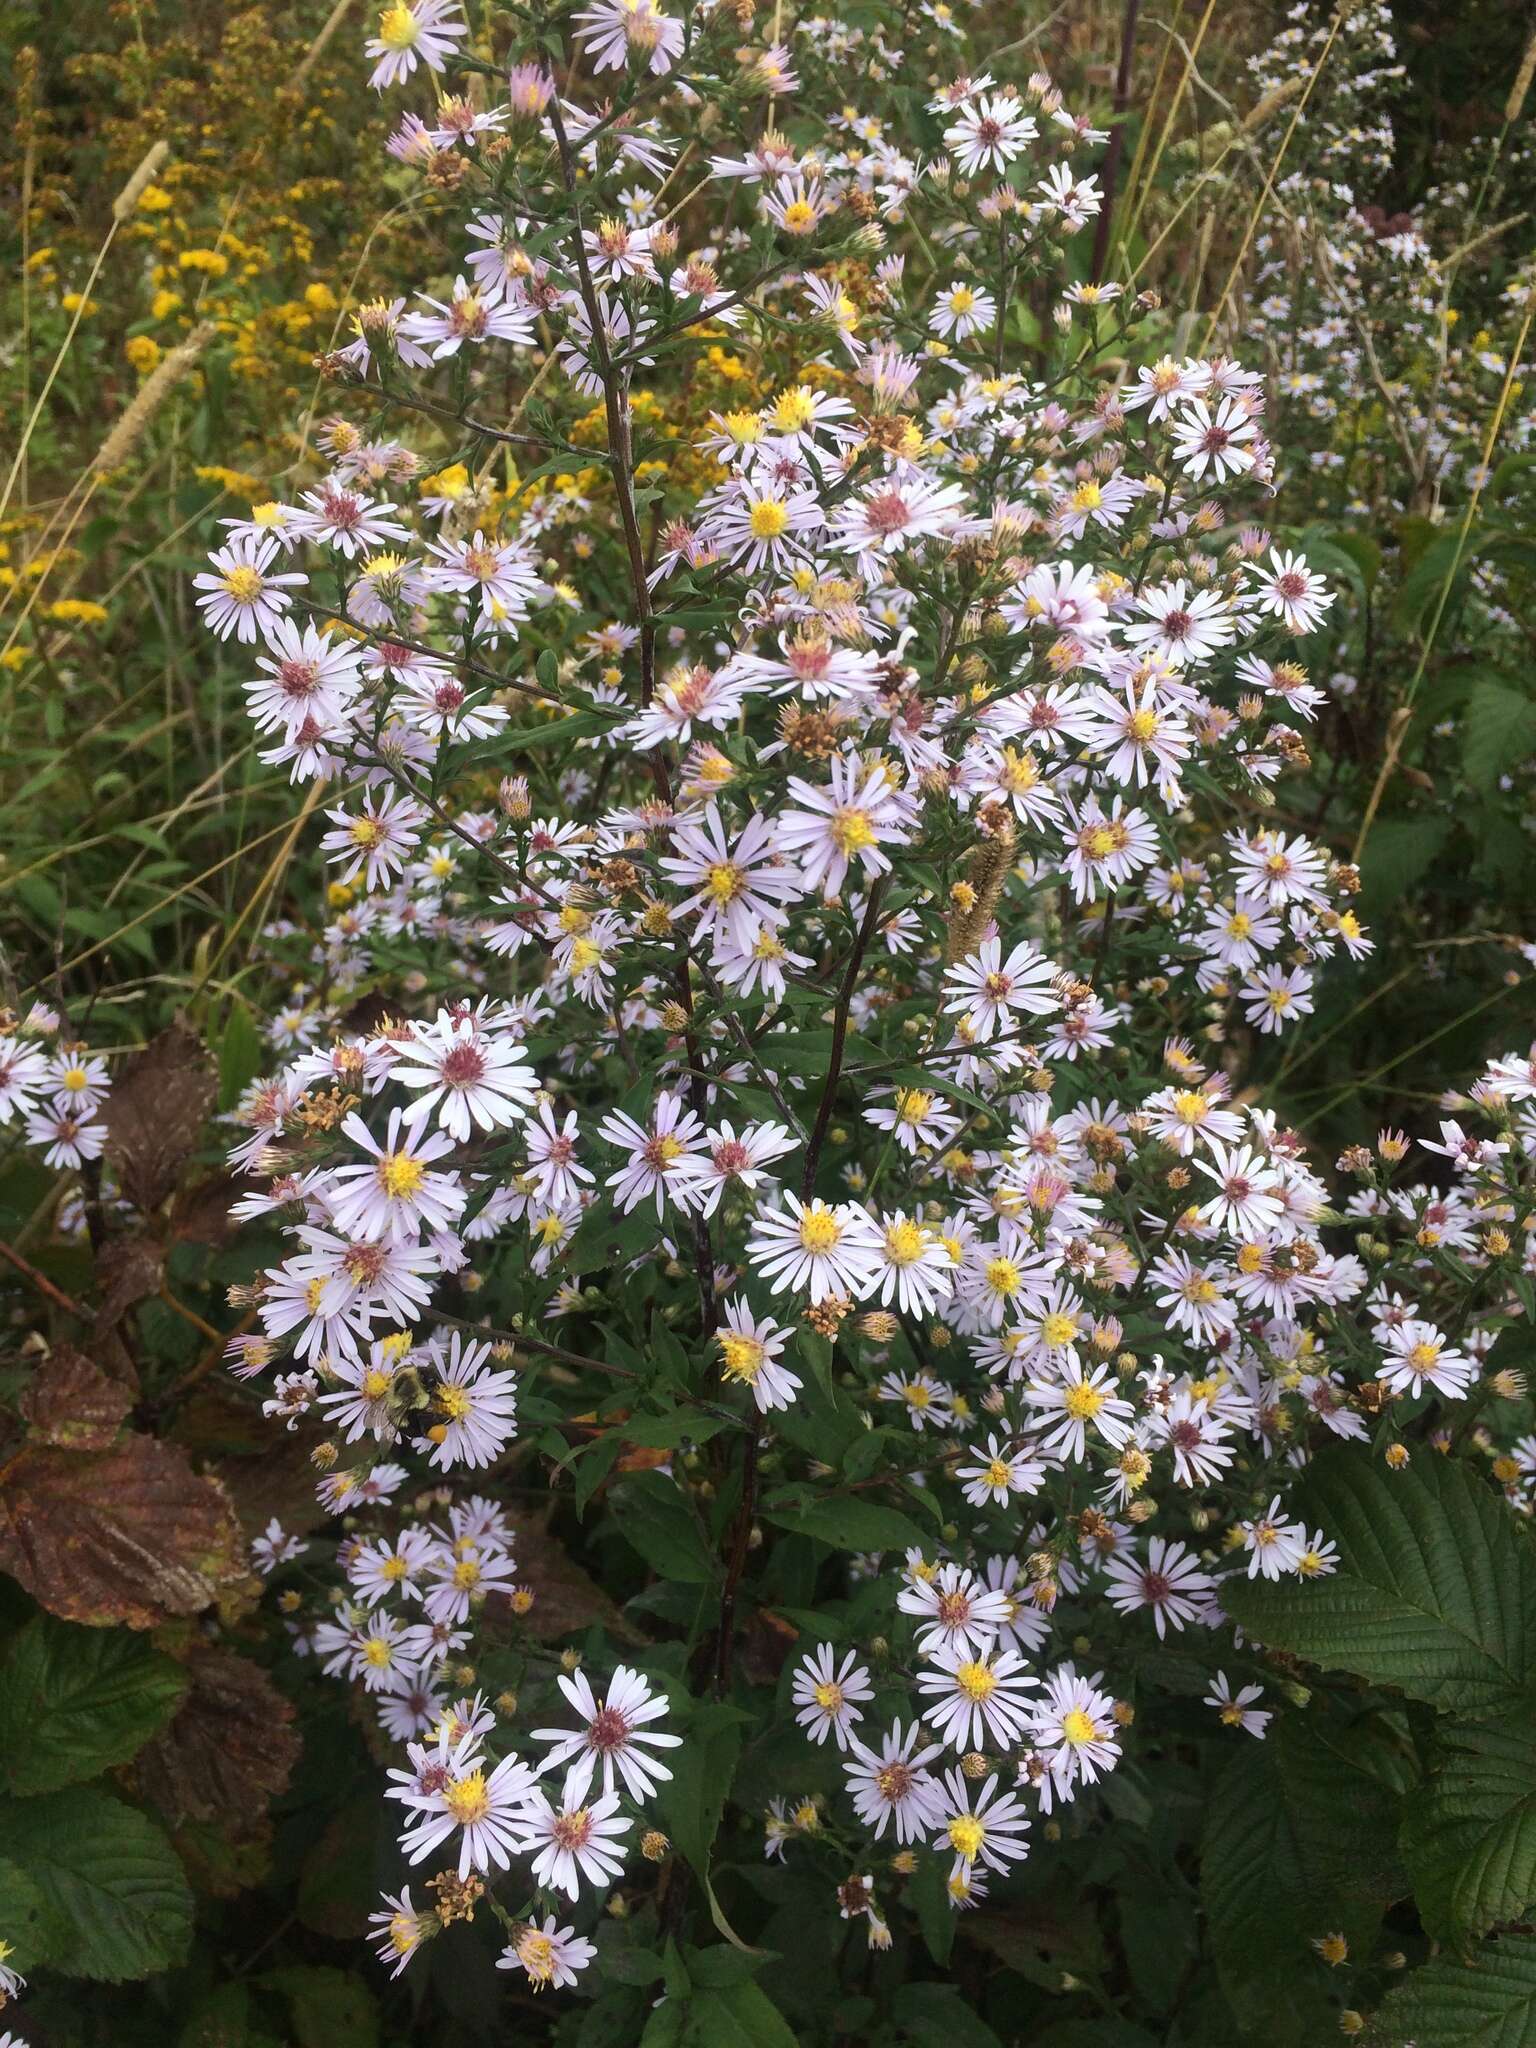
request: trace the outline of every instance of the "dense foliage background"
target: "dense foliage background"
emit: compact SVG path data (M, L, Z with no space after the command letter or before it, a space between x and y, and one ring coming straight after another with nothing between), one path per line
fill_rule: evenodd
M7 89L0 335L0 999L13 1021L41 1001L112 1068L105 1157L62 1172L0 1126L0 1939L31 1988L0 2016L33 2048L177 2042L192 2048L466 2048L510 2033L580 2048L689 2039L721 2044L1310 2044L1349 2031L1430 2048L1536 2044L1536 1556L1529 1539L1529 1332L1489 1298L1490 1381L1464 1415L1420 1417L1407 1470L1390 1470L1378 1422L1310 1459L1288 1509L1339 1547L1335 1578L1223 1592L1276 1718L1241 1748L1207 1703L1208 1659L1149 1630L1116 1645L1115 1689L1129 1728L1154 1700L1155 1740L1036 1834L1026 1870L977 1912L953 1913L940 1879L897 1873L890 1953L856 1942L834 1896L848 1860L762 1856L768 1801L835 1793L836 1751L808 1748L787 1707L801 1636L869 1644L892 1611L880 1574L839 1576L840 1557L950 1540L929 1503L851 1465L846 1377L802 1337L813 1384L784 1447L771 1444L732 1690L699 1683L700 1610L730 1567L736 1482L696 1406L617 1407L558 1330L498 1485L534 1604L462 1681L496 1699L548 1682L563 1653L638 1663L680 1698L686 1759L654 1822L670 1838L662 1878L613 1893L580 1994L543 1995L495 1965L506 1924L448 1924L395 1980L367 1952L368 1916L402 1880L396 1821L378 1796L390 1748L360 1690L324 1678L287 1623L330 1592L315 1549L268 1582L250 1547L274 1521L299 1539L323 1529L311 1438L276 1427L225 1369L226 1343L256 1326L252 1282L284 1253L273 1218L232 1219L231 1120L251 1083L288 1056L307 937L345 902L317 851L324 794L265 761L242 702L250 654L202 630L193 581L230 520L314 486L354 309L451 278L454 258L424 259L453 188L382 154L397 114L368 89L360 6L145 4L10 9L0 25ZM1286 772L1285 817L1354 865L1375 953L1333 962L1293 1035L1237 1034L1227 1071L1330 1163L1383 1131L1433 1137L1448 1094L1532 1036L1536 394L1526 390L1536 165L1526 136L1532 23L1509 8L1045 7L968 10L975 59L1036 63L1111 136L1093 151L1107 203L1070 262L1148 294L1134 360L1225 350L1267 375L1282 489L1262 517L1329 580L1335 602L1297 650L1326 696ZM661 1231L642 1207L584 1311L610 1367L691 1386ZM542 1326L520 1252L501 1251L461 1286L462 1318L530 1336ZM724 334L676 400L673 439L734 405L741 366ZM420 990L404 943L344 1013L364 1033ZM1044 290L1007 334L1024 374L1045 373L1052 312ZM902 8L858 0L846 21L897 39ZM839 1469L847 1490L818 1510L804 1461ZM1505 1283L1531 1311L1520 1211ZM426 451L444 471L469 451L449 418ZM1075 1649L1091 1670L1108 1654L1085 1602ZM535 674L551 688L570 649L551 632ZM485 803L520 762L504 747L481 775ZM536 767L553 751L536 721L517 730ZM598 460L560 486L601 497Z

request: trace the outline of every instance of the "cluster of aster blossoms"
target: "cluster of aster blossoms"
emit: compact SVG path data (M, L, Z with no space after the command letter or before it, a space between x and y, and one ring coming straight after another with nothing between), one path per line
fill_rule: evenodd
M267 934L291 979L271 1032L283 1064L242 1105L240 1214L283 1229L290 1248L249 1293L230 1359L278 1423L313 1436L321 1505L338 1517L336 1606L294 1622L297 1643L375 1699L413 1859L446 1856L435 1914L386 1900L381 1942L398 1959L520 1860L533 1886L507 1959L537 1983L568 1980L591 1951L549 1908L617 1878L636 1809L665 1781L660 1693L624 1666L596 1688L568 1656L559 1683L579 1727L516 1729L523 1708L468 1695L477 1661L537 1606L497 1492L520 1410L557 1420L556 1366L589 1412L615 1374L645 1415L698 1416L660 1468L687 1502L732 1471L711 1682L730 1690L733 1618L766 1468L810 1457L778 1513L828 1475L934 1505L943 1543L909 1548L899 1575L850 1564L849 1623L796 1661L790 1697L810 1741L842 1750L856 1835L812 1796L774 1807L769 1851L814 1838L858 1869L889 1839L895 1881L937 1856L957 1908L1025 1853L1030 1822L1087 1795L1120 1758L1130 1711L1072 1643L1108 1627L1222 1640L1206 1678L1211 1711L1256 1735L1266 1723L1220 1608L1224 1574L1324 1574L1331 1545L1286 1512L1287 1480L1317 1442L1367 1434L1370 1416L1467 1392L1457 1346L1324 1232L1337 1216L1302 1144L1237 1086L1253 1051L1306 1016L1327 960L1370 949L1349 904L1356 882L1280 803L1320 697L1296 652L1331 600L1301 555L1245 519L1274 473L1261 379L1235 362L1140 343L1156 306L1056 277L1100 196L1077 160L1104 139L1049 83L963 76L935 24L936 77L912 125L845 111L835 81L852 39L877 79L901 54L825 21L744 62L735 16L672 18L647 1L574 16L573 78L590 73L593 105L564 98L519 41L393 139L437 203L463 267L406 300L359 309L355 341L324 366L365 411L413 421L411 445L339 416L322 431L328 471L233 527L198 584L211 630L254 651L247 694L270 761L325 787L327 918ZM443 73L469 46L449 0L388 8L370 50L381 89ZM684 119L768 100L777 120L674 197ZM655 1286L681 1367L624 1336L620 1301ZM878 1945L889 1926L871 1869L839 1894ZM280 1575L302 1546L274 1524L257 1560Z
M1287 29L1249 62L1260 97L1284 94L1317 71L1305 134L1276 190L1286 210L1284 231L1262 226L1254 238L1254 264L1238 316L1245 341L1273 365L1273 389L1287 447L1317 474L1317 494L1335 511L1372 519L1406 511L1442 516L1488 481L1482 467L1486 423L1509 380L1500 446L1517 452L1530 446L1536 415L1523 397L1531 367L1517 355L1531 293L1529 266L1515 259L1500 296L1486 291L1486 325L1466 305L1482 285L1483 265L1466 260L1487 233L1492 246L1507 184L1530 174L1521 144L1481 139L1460 170L1411 209L1391 212L1367 200L1392 162L1392 101L1405 75L1397 59L1390 8L1375 4L1353 11L1324 59L1328 26L1303 5L1293 9ZM1497 617L1497 581L1480 573L1478 590Z
M0 1017L0 1129L14 1122L25 1144L39 1151L47 1167L76 1171L101 1157L108 1133L101 1112L111 1086L106 1058L91 1053L85 1044L64 1039L61 1016L46 1005L34 1004L22 1020Z

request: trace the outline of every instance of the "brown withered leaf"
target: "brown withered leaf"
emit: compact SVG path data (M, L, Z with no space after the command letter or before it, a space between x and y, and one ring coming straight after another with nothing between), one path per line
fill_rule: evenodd
M47 1445L26 1445L0 1469L0 1569L15 1578L50 1612L84 1625L149 1629L173 1615L194 1615L247 1580L245 1543L231 1503L216 1479L196 1474L180 1448L140 1435L129 1435L109 1449L76 1452Z
M216 1098L216 1081L212 1062L198 1038L182 1025L172 1025L124 1065L102 1112L108 1127L107 1152L125 1195L144 1214L156 1211L175 1188L184 1165L196 1147Z
M514 1552L519 1580L533 1587L536 1597L524 1624L537 1641L548 1641L598 1623L621 1641L637 1646L649 1640L583 1569L572 1561L542 1519L508 1514L508 1522L514 1533Z
M234 1234L229 1212L232 1204L242 1190L242 1182L233 1173L219 1172L193 1186L179 1189L171 1211L170 1228L172 1237L179 1242L218 1246L226 1244Z
M258 1534L274 1516L292 1533L303 1535L322 1525L328 1517L316 1498L317 1473L301 1436L275 1429L261 1414L258 1402L225 1381L212 1380L197 1389L176 1418L169 1436L184 1446L199 1460L215 1466L249 1537Z
M164 1255L155 1244L143 1237L123 1237L110 1240L95 1257L95 1270L97 1301L96 1330L104 1332L117 1325L132 1307L159 1292L164 1275Z
M77 1451L102 1450L114 1443L132 1404L131 1390L108 1376L86 1354L67 1344L56 1346L17 1401L31 1441Z
M214 1823L232 1844L258 1835L272 1800L286 1788L301 1749L292 1707L255 1662L225 1649L198 1646L185 1662L191 1684L174 1718L135 1756L131 1778L136 1794L156 1807L174 1830L198 1823Z

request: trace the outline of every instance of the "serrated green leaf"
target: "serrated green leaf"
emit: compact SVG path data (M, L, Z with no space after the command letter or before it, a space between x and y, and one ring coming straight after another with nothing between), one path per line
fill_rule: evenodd
M51 1958L68 1942L70 1930L67 1921L23 1869L6 1858L0 1858L0 1938L7 1943L6 1962L24 1975Z
M1431 868L1451 834L1451 823L1447 818L1431 817L1392 818L1377 823L1367 838L1362 859L1362 899L1374 915L1400 898Z
M1397 1845L1407 1793L1416 1776L1416 1768L1383 1739L1375 1716L1353 1724L1318 1700L1308 1712L1282 1716L1271 1732L1270 1743L1279 1771L1296 1845L1309 1884L1320 1897L1344 1898L1383 1907L1407 1895L1412 1886Z
M1499 1495L1458 1463L1425 1454L1403 1473L1391 1475L1362 1448L1339 1446L1321 1454L1292 1495L1292 1511L1339 1543L1338 1572L1316 1581L1227 1580L1222 1602L1235 1621L1267 1645L1399 1690L1438 1709L1475 1718L1497 1716L1528 1700L1536 1642L1536 1552Z
M179 1859L164 1833L145 1816L99 1790L75 1787L34 1798L6 1802L0 1817L0 1835L7 1855L32 1879L53 1915L67 1927L69 1937L49 1957L50 1966L66 1974L116 1983L145 1978L183 1962L190 1943L193 1903Z
M1490 787L1536 747L1536 702L1518 689L1484 678L1471 689L1462 717L1463 763L1468 779L1479 787Z
M1369 2038L1374 2048L1534 2048L1536 2048L1536 1936L1509 1934L1484 1943L1466 1963L1444 1957L1425 1964L1390 1993L1376 2014Z
M0 1787L13 1794L38 1794L90 1779L113 1766L127 1762L172 1716L186 1689L182 1668L129 1632L86 1629L39 1615L15 1635L0 1662Z
M288 2001L296 2048L376 2048L378 2037L378 2012L374 1997L354 1973L315 1964L272 1971L255 1980L258 1989L277 1993Z
M1447 1941L1479 1936L1499 1922L1519 1919L1536 1896L1536 1716L1528 1715L1506 1721L1473 1725L1443 1724L1437 1731L1439 1762L1409 1814L1402 1836L1420 1914L1430 1932Z
M1209 1806L1201 1860L1201 1897L1221 1985L1238 2023L1271 2048L1313 2048L1328 2035L1332 2019L1309 1970L1313 1938L1339 1930L1357 1947L1380 1916L1362 1907L1348 1909L1313 1886L1274 1743L1249 1743L1233 1758L1217 1782Z

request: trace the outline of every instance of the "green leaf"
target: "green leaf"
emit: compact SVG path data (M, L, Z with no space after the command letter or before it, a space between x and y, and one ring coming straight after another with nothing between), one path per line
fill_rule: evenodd
M76 1787L31 1799L7 1802L0 1816L0 1837L8 1856L34 1881L52 1915L67 1928L67 1938L49 1958L51 1966L66 1974L115 1983L145 1978L183 1962L191 1939L193 1903L179 1859L164 1833L142 1814L98 1790Z
M244 1003L236 1001L232 1006L219 1042L218 1061L218 1105L221 1112L233 1110L247 1086L262 1070L266 1056L265 1049L251 1012Z
M684 1959L690 1979L697 1987L726 1988L747 1980L768 1961L776 1959L771 1951L755 1950L724 1944L701 1950L690 1947L684 1950Z
M903 2038L923 2048L1002 2048L996 2033L977 2015L960 1991L953 1985L923 1982L900 1985L895 1994L892 2010Z
M794 1532L813 1536L839 1549L853 1551L894 1551L911 1547L924 1548L927 1540L918 1525L904 1514L872 1502L844 1495L825 1497L796 1509L763 1513L762 1519Z
M1469 780L1480 787L1490 787L1536 747L1536 702L1519 690L1484 678L1473 686L1462 717L1463 763Z
M1407 1794L1416 1780L1416 1766L1390 1743L1376 1716L1352 1723L1319 1700L1308 1713L1282 1716L1271 1733L1271 1748L1277 1764L1299 1857L1310 1888L1320 1897L1384 1907L1408 1895L1412 1884L1397 1845Z
M37 1794L86 1780L128 1760L170 1719L187 1688L181 1667L130 1632L86 1629L40 1615L16 1634L0 1662L0 1787L14 1794Z
M1269 2048L1313 2048L1329 2036L1332 2022L1310 1970L1312 1938L1337 1929L1355 1944L1371 1931L1374 1915L1357 1909L1351 1912L1314 1888L1274 1743L1249 1743L1233 1758L1217 1782L1210 1802L1201 1858L1202 1901L1220 1982L1240 2029L1248 2029Z
M747 1980L724 1988L697 1987L686 2003L680 2041L688 2048L797 2048L797 2036L760 1986Z
M24 1974L48 1960L68 1942L70 1930L67 1922L45 1895L42 1889L16 1863L0 1858L0 1937L9 1945L8 1963Z
M948 1863L940 1856L930 1855L922 1858L908 1888L907 1895L916 1913L920 1930L933 1961L942 1969L947 1965L953 1946L958 1915L951 1902L947 1886Z
M1484 1943L1467 1964L1444 1958L1424 1964L1388 1996L1375 2016L1370 2040L1384 2048L1493 2048L1536 2048L1536 1936L1509 1934Z
M236 1981L223 1984L197 2003L179 2038L178 2048L246 2048L250 2037L251 2001L249 1990L244 1983Z
M1439 1763L1404 1824L1403 1846L1414 1881L1415 1899L1426 1928L1437 1937L1453 1941L1483 1934L1495 1923L1521 1918L1536 1895L1536 1720L1527 1715L1505 1721L1475 1725L1443 1724L1437 1731Z
M1292 1496L1293 1512L1338 1541L1338 1572L1317 1581L1230 1580L1223 1582L1223 1605L1234 1620L1265 1644L1405 1693L1439 1709L1475 1718L1496 1716L1528 1701L1536 1639L1536 1552L1501 1498L1461 1464L1426 1453L1402 1474L1390 1475L1364 1451L1342 1446L1322 1452Z
M710 1854L742 1746L744 1714L738 1709L722 1703L698 1707L683 1729L683 1747L672 1754L673 1776L657 1793L664 1824L675 1845L701 1879L707 1879Z
M1378 822L1368 836L1362 858L1362 899L1376 915L1405 894L1433 865L1451 834L1451 821L1444 817L1389 818Z
M296 2048L376 2048L378 2037L378 2014L375 1999L355 1973L319 1965L295 1967L268 1972L255 1981L258 1989L278 1993L288 2001Z
M699 1525L676 1481L658 1472L646 1472L627 1479L615 1492L616 1520L619 1531L658 1576L688 1584L706 1584L715 1579L718 1561L706 1546Z

